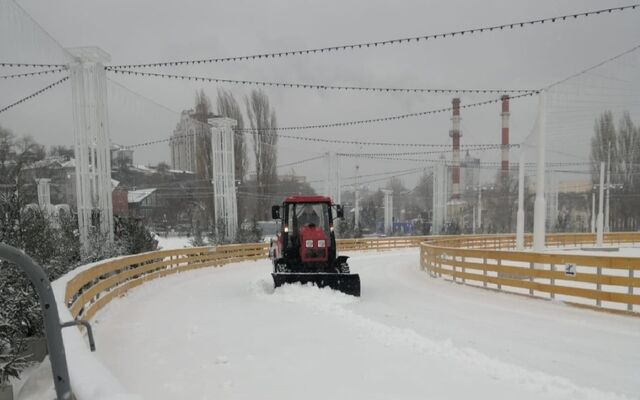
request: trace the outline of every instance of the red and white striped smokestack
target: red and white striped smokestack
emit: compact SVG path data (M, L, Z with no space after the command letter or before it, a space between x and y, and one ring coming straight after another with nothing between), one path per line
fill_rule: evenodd
M504 94L501 98L502 102L502 110L501 114L502 120L502 145L501 150L502 154L501 169L501 173L502 177L507 177L509 172L509 118L510 114L509 109L509 96Z
M452 129L450 132L450 137L452 137L453 150L452 157L453 166L452 169L452 194L451 199L456 200L460 199L460 139L461 135L460 130L460 99L455 97L452 101L453 114L452 117Z

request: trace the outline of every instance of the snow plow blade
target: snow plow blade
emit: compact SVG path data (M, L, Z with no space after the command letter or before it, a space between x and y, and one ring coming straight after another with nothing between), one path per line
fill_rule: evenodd
M360 279L358 274L321 273L272 273L275 288L284 285L282 284L300 283L304 284L311 283L321 288L326 287L343 292L343 293L359 297L361 292L360 285Z

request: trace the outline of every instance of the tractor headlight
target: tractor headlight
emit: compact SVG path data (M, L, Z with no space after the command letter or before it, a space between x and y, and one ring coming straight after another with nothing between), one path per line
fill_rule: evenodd
M318 247L320 248L324 248L326 244L325 241L326 240L318 240Z
M306 248L312 248L313 246L313 240L306 240L305 243Z

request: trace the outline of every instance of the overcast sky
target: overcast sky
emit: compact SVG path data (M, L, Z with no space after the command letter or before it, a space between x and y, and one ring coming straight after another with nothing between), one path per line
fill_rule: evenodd
M26 13L7 0L0 0L0 62L67 62L61 47L98 46L111 55L111 65L231 56L397 38L519 21L629 4L631 0L545 0L535 1L489 0L390 1L372 0L189 1L71 0L48 1L22 0L18 4ZM368 86L462 88L540 88L640 44L640 10L559 23L399 46L285 58L161 69L168 72L221 78ZM112 142L127 145L170 136L180 116L174 113L193 106L195 90L203 88L215 103L217 85L110 74L109 97ZM325 92L299 89L265 88L282 126L365 119L449 107L452 95ZM68 82L0 115L0 124L19 134L30 134L44 144L73 144L70 86ZM382 141L433 143L449 143L450 117L449 113L370 125L294 132L304 136ZM624 69L605 70L579 81L581 88L599 87L590 104L595 108L629 109L638 121L638 56ZM557 111L570 109L571 96L551 98L555 112L550 113L551 127L564 127L550 132L550 147L570 154L560 158L572 161L587 158L587 142L592 133L593 112L573 110L570 118ZM462 144L498 143L500 139L500 105L495 104L462 111ZM403 151L399 148L344 146L337 147L280 139L279 163L311 157L329 150L373 152ZM537 98L513 99L511 106L511 141L518 144L532 131L537 109ZM0 82L0 108L64 76L57 75ZM167 143L136 150L134 160L142 165L170 161ZM417 163L392 161L360 161L362 173L413 168ZM307 175L310 180L324 179L321 160L296 168L296 173ZM500 95L460 95L463 105L496 97ZM240 101L252 88L226 84ZM343 177L354 174L355 162L351 159L342 163ZM498 160L498 150L475 154L488 162ZM609 75L621 76L624 84L611 89ZM602 101L627 90L614 104ZM12 73L17 69L0 68L0 76ZM410 187L415 181L416 175L403 178Z

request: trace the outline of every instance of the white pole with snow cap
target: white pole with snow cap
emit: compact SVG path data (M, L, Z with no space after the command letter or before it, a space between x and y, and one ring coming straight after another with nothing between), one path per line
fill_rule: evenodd
M536 251L543 251L545 247L545 232L546 212L545 189L545 133L546 115L546 91L542 90L539 96L539 115L537 152L536 195L534 206L534 218L533 249Z

